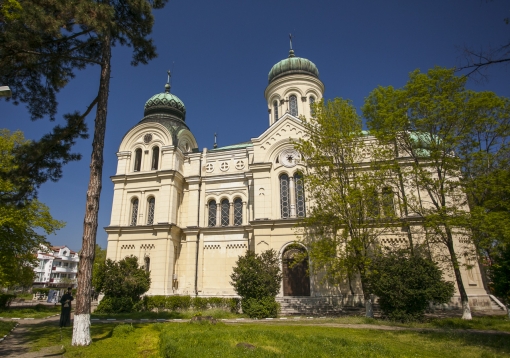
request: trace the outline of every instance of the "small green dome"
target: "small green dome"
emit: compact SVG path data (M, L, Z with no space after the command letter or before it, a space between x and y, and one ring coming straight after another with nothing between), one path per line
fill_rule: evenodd
M268 82L270 83L274 80L281 77L292 74L300 73L301 74L307 74L319 78L319 72L315 64L309 60L304 58L295 57L293 50L289 50L289 57L279 62L273 66L268 75Z
M175 116L184 121L185 119L186 109L184 103L175 95L170 93L169 90L170 86L167 84L165 87L165 92L157 94L151 97L146 103L144 107L144 116L152 114L170 114Z

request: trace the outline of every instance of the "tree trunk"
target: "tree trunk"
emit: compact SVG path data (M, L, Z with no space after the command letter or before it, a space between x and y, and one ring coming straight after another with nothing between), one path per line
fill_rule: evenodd
M451 259L458 288L461 299L462 309L463 312L462 319L468 320L472 319L467 293L466 293L462 278L456 253L455 252L453 242L453 237L450 228L446 226L445 229L448 241L447 244Z
M87 193L83 235L78 274L78 286L73 328L72 345L79 346L89 345L91 343L90 328L90 315L92 288L92 271L94 259L100 197L102 185L102 175L104 140L106 127L107 109L107 104L109 92L111 49L111 40L110 35L106 35L103 40L102 47L102 55L101 74L96 112L94 135L92 146L92 152L90 166L90 175Z

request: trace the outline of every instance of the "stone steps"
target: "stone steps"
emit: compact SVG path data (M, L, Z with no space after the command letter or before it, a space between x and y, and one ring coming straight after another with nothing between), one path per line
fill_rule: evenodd
M498 300L498 302L495 300L497 300L493 295L489 295L490 299L491 307L492 310L497 311L506 311L506 309L500 305L502 305ZM499 305L498 303L499 302Z

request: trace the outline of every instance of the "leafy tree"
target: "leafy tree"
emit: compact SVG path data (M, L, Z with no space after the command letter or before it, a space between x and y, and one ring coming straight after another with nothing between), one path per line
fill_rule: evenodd
M95 255L93 267L93 272L92 283L93 287L95 287L97 292L98 278L100 274L101 276L101 270L104 269L104 265L106 261L106 249L102 249L100 245L96 244L95 251Z
M145 270L143 266L138 266L138 258L134 256L124 258L122 261L115 262L109 259L97 266L98 270L95 276L95 289L105 295L98 308L105 310L101 305L106 306L111 310L123 311L131 307L140 300L141 295L148 291L150 288L151 281L149 272Z
M507 308L507 312L510 319L510 245L506 245L505 247L500 247L494 255L495 261L491 266L489 271L491 282L492 280L491 288L494 294L501 299L506 304Z
M52 234L57 230L63 227L64 223L53 219L47 206L34 199L24 202L20 206L9 202L0 202L0 259L2 263L0 267L0 286L8 287L17 286L26 286L28 282L32 283L34 274L32 265L37 262L35 254L41 245L49 245L46 239L46 235ZM30 142L26 141L20 131L12 133L7 130L0 130L0 173L9 173L16 165L14 157L16 150L25 146L30 146ZM0 196L15 196L18 189L15 182L10 181L6 175L0 175Z
M377 296L380 307L384 315L392 320L405 321L419 320L423 318L424 313L430 303L439 304L449 302L454 292L454 282L446 282L443 278L443 273L435 262L418 254L413 254L407 249L397 249L384 251L372 261L371 274L369 280L372 292Z
M395 211L393 203L393 188L387 186L386 179L388 173L386 167L370 160L377 147L362 131L362 121L350 101L338 98L332 101L322 102L314 106L314 117L303 123L305 130L305 137L296 144L296 148L302 153L306 167L305 180L307 199L310 203L306 218L302 221L303 229L300 233L304 244L309 250L311 267L316 272L323 270L327 275L323 276L336 284L346 279L351 280L355 275L359 275L366 305L366 316L373 317L371 294L368 279L374 249L378 246L379 238L394 231Z
M477 93L465 89L466 77L456 77L453 70L436 67L425 74L417 70L411 73L408 83L401 89L390 87L378 87L368 96L363 107L363 112L370 130L383 145L394 146L406 165L401 168L401 177L408 194L409 213L422 219L429 238L429 244L438 248L435 253L448 253L437 258L447 260L453 269L463 308L463 319L472 319L467 296L460 269L463 264L461 260L465 256L465 265L469 265L470 258L474 257L473 246L474 241L469 222L473 219L469 209L468 194L487 190L482 181L473 181L474 177L470 175L478 165L478 158L486 157L480 145L472 145L481 142L476 133L481 128L490 128L489 122L496 126L508 119L509 112L508 101L486 92ZM468 243L456 247L454 237L461 238Z
M244 256L240 256L236 264L230 277L232 281L230 283L234 288L237 293L242 299L242 306L243 312L247 313L250 317L262 318L262 316L269 317L275 317L278 310L278 304L274 300L280 289L280 284L282 277L278 254L275 250L271 249L258 254L248 250Z
M106 0L98 2L91 0L74 0L66 2L41 1L25 1L21 3L21 10L16 10L15 16L3 16L0 26L0 82L9 83L13 91L11 99L27 103L33 120L47 116L54 120L57 106L56 94L74 75L74 71L90 65L99 65L101 69L98 93L82 114L77 112L64 116L68 123L65 127L57 127L48 138L47 147L52 150L63 144L73 144L76 138L85 135L85 117L96 105L96 115L90 167L91 171L87 193L83 240L78 277L78 286L73 335L73 345L90 345L90 310L91 284L102 174L104 139L111 65L111 48L117 44L133 47L132 64L146 63L156 56L155 48L148 36L151 32L154 20L152 10L164 7L166 0L141 1L135 0ZM58 157L56 164L79 158L69 153L66 146L65 156ZM40 163L43 158L34 151L29 166Z

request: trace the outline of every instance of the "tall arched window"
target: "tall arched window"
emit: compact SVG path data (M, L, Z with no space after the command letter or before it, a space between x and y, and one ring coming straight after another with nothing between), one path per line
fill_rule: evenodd
M273 103L274 122L276 122L277 121L279 117L278 108L278 101L275 100Z
M394 195L392 189L388 187L384 187L382 191L382 200L383 212L386 217L391 217L395 215L395 211L393 197Z
M242 199L238 198L237 197L234 201L234 225L237 226L242 225L242 219L243 215L242 210L243 212L243 206Z
M153 197L151 197L148 201L147 223L147 225L153 225L154 221L155 207L155 198Z
M289 185L289 178L287 174L282 174L280 177L280 197L281 213L281 217L284 218L289 218L290 214L290 208Z
M289 100L290 114L294 116L298 116L298 109L297 98L295 95L291 95L289 98Z
M135 150L135 155L134 170L135 172L141 170L141 163L142 153L142 149L139 148Z
M314 96L310 96L309 98L310 112L312 116L315 115L315 111L313 107L313 106L315 103L315 98Z
M159 159L159 146L158 148L157 146L152 149L152 163L151 168L152 170L156 170L158 169Z
M136 226L137 224L138 210L138 206L139 202L136 198L132 200L131 214L131 218L130 225L132 226Z
M299 217L306 217L305 201L304 182L303 177L301 173L296 173L294 176L295 187L296 207L296 216Z
M213 227L216 226L217 208L216 202L215 200L211 200L208 205L208 225L209 227Z
M149 257L145 257L144 262L144 268L146 272L150 272L150 259Z
M225 199L221 201L221 226L228 226L229 224L230 208L230 204L228 200L229 199Z

